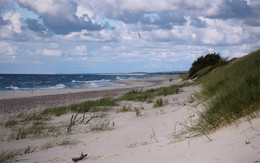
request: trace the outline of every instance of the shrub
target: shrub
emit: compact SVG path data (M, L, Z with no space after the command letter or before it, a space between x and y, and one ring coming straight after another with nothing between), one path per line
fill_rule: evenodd
M189 71L189 78L194 78L196 77L196 73L200 70L204 68L209 66L213 66L216 65L216 67L224 64L227 63L226 59L222 58L221 57L219 54L213 53L211 54L207 54L206 56L202 56L197 59L197 60L192 63L192 66ZM218 63L220 64L217 64Z

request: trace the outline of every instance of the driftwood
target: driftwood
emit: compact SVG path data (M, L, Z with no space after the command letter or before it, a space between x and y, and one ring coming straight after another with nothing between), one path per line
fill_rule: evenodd
M77 162L83 159L88 155L86 154L81 153L81 156L80 157L76 157L72 158L73 163L74 162Z

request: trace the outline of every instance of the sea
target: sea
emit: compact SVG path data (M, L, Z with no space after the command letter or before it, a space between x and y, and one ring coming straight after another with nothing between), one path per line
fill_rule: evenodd
M119 80L129 80L161 77L165 75L156 75L144 74L140 75L136 74L83 74L0 74L0 92L24 91L39 90L51 90L68 89L75 88L98 87L104 87L121 86L124 84L117 83L112 81Z

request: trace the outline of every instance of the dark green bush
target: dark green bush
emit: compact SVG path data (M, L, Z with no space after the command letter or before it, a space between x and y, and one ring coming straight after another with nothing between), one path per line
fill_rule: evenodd
M211 54L207 54L206 56L202 56L197 59L197 60L192 63L192 66L189 71L189 78L194 78L198 75L196 73L200 70L201 70L206 67L211 66L213 66L212 69L225 64L227 63L226 59L222 58L219 54L213 53Z

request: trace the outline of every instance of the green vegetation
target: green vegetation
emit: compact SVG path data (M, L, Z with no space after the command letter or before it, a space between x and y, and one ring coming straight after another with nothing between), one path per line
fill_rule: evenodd
M52 126L48 126L44 124L37 124L29 125L28 123L28 125L21 127L15 130L17 131L11 134L9 139L14 140L24 139L25 138L36 137L43 136L41 137L52 136L56 136L61 134L59 127Z
M192 67L190 69L188 75L189 73L189 78L193 78L192 79L198 76L203 75L206 73L210 72L210 71L219 66L223 65L227 63L226 59L222 58L221 57L219 54L213 53L211 54L207 54L206 56L202 56L197 59L197 60L192 63ZM203 69L206 68L206 69L201 72L198 72Z
M117 112L131 112L132 110L130 105L126 106L125 104L122 108L117 110Z
M0 156L0 162L4 162L8 160L14 159L16 156L20 155L20 152L16 151L18 152L10 151L1 151Z
M158 98L160 99L157 99L153 107L155 108L163 106L163 102L162 98Z
M197 82L203 85L203 89L202 94L210 99L205 112L201 113L199 121L195 128L206 131L217 128L219 126L228 123L230 123L239 118L243 116L249 115L254 116L255 111L260 109L260 70L260 49L246 56L228 64L217 68L200 78Z
M184 84L176 85L172 85L168 87L161 87L156 89L152 89L144 91L140 90L141 91L135 90L131 91L125 94L119 98L119 100L124 101L152 101L150 100L158 96L166 96L171 94L175 94L179 93L180 89L181 88L190 85L190 83L182 83Z
M60 107L54 108L45 109L41 114L44 115L51 115L60 116L69 112L76 112L80 113L91 112L104 111L108 111L112 106L116 106L118 105L116 100L112 98L108 97L106 97L98 100L82 102L83 103L74 104L67 106Z
M138 108L135 107L134 109L137 117L140 117L141 115L141 113Z
M18 124L19 123L15 120L11 119L7 121L6 120L5 127L12 127Z

